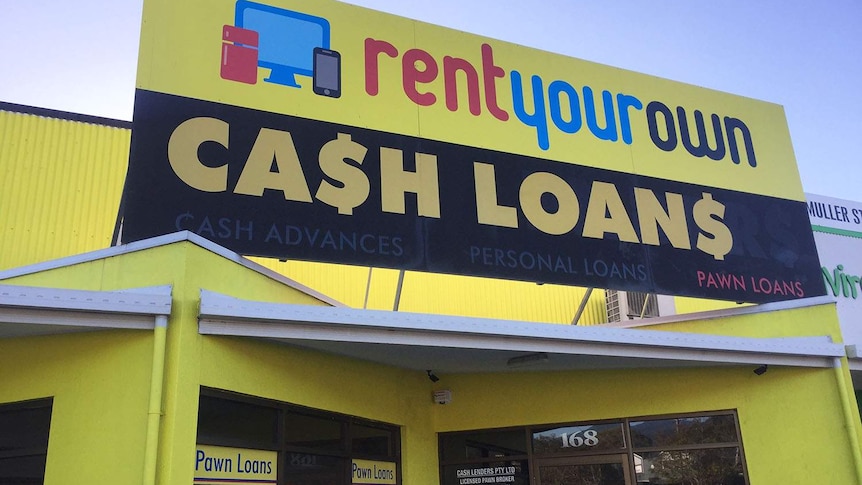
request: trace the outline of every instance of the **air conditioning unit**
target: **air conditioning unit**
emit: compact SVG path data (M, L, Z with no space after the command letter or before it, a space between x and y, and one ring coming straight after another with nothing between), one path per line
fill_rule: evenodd
M605 289L608 322L623 322L637 319L671 315L676 314L672 296L659 295L652 293Z

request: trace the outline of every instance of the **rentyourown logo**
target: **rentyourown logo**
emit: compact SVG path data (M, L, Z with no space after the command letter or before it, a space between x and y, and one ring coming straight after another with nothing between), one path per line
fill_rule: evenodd
M316 94L338 98L341 93L340 53L330 49L330 25L327 19L303 13L245 0L237 0L234 25L224 25L222 31L222 44L220 74L223 79L255 85L258 80L258 68L269 69L269 75L262 81L295 88L302 88L296 77L312 77L312 89Z

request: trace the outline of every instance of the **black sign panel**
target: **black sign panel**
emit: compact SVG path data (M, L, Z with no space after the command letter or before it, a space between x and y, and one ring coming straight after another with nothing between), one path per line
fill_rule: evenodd
M130 166L123 201L123 241L128 242L187 229L241 254L651 292L758 303L825 294L805 203L599 169L271 113L139 90L136 98Z

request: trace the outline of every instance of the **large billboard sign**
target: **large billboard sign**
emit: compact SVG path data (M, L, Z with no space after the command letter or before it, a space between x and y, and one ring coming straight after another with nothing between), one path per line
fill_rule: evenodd
M243 254L603 287L756 302L821 295L820 270L782 107L458 32L333 1L149 0L145 2L129 174L124 195L123 241L188 229Z

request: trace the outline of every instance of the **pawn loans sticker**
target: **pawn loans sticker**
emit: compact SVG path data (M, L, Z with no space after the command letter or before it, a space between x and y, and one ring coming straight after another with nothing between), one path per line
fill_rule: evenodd
M277 451L272 451L201 445L197 445L196 449L194 485L214 485L228 483L240 485L263 484L277 484Z
M386 462L355 459L352 462L352 485L394 485L397 483L396 476L396 464L391 462Z

